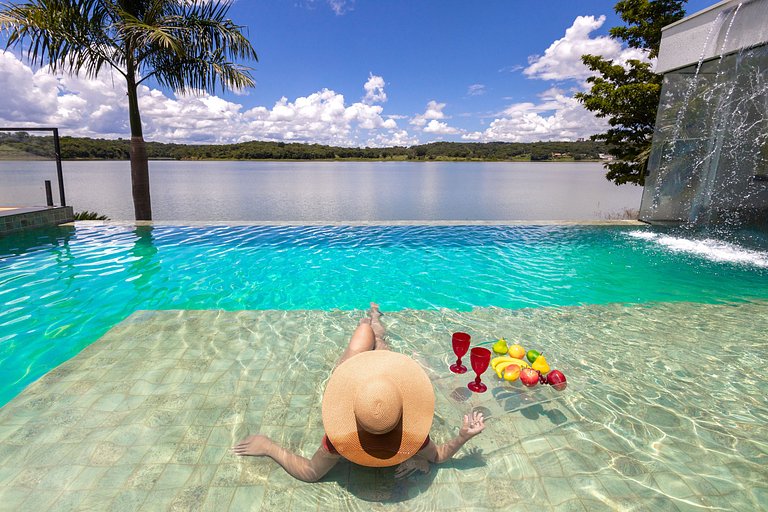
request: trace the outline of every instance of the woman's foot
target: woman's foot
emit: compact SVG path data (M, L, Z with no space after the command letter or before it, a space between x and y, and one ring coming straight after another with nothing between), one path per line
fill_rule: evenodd
M379 306L376 302L371 302L370 307L367 313L369 317L373 320L374 319L378 320L383 314L380 310Z

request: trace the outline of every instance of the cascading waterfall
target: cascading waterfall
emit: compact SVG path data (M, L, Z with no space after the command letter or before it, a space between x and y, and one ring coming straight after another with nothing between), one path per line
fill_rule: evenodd
M721 3L664 29L657 71L665 74L640 215L640 219L654 224L673 225L727 232L755 228L763 233L768 232L768 43L768 0Z
M723 55L734 23L743 4L739 3L732 13L719 50L720 58L716 60L717 66L712 91L707 98L707 102L712 106L711 110L715 113L712 134L708 141L708 145L703 162L701 184L693 200L690 217L692 224L708 224L711 219L712 191L718 169L719 154L722 149L725 130L729 123L729 114L724 108L730 103L735 87L735 81L729 80L726 74L727 66L723 66ZM743 51L739 50L739 57ZM706 164L709 159L709 165Z
M696 88L701 71L701 69L706 57L706 51L713 34L717 33L722 25L725 18L725 12L719 12L714 22L710 26L707 33L706 39L701 51L696 68L691 78L680 103L680 108L677 110L672 127L673 131L668 145L664 148L659 167L657 180L663 180L668 173L670 168L670 163L677 147L677 143L681 138L681 130L683 126L683 120L684 116L687 111L690 100ZM653 195L652 208L656 209L659 205L662 187L655 187ZM658 123L662 121L661 115L656 122Z

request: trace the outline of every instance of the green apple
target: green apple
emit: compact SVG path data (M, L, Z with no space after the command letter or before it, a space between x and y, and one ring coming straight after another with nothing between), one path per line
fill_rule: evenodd
M538 358L540 354L538 351L534 350L529 350L526 356L529 362L532 363Z

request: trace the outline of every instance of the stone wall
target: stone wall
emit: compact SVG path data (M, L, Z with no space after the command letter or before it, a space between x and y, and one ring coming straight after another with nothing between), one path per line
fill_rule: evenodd
M22 208L8 212L0 217L0 236L29 229L49 226L53 226L68 222L72 222L74 219L73 207L69 206L63 207L37 208Z

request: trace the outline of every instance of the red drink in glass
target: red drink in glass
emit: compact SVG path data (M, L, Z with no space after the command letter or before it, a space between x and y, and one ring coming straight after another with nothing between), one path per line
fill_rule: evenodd
M461 358L466 354L469 349L471 336L469 334L462 332L457 332L452 335L452 345L454 353L458 358L455 364L450 366L451 371L458 374L462 374L467 372L467 368L462 363Z
M468 384L468 388L474 392L481 393L487 391L487 386L481 382L481 378L480 375L486 370L489 365L491 357L491 352L487 348L479 347L474 347L470 353L470 360L473 370L476 374L476 378Z

